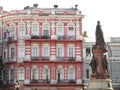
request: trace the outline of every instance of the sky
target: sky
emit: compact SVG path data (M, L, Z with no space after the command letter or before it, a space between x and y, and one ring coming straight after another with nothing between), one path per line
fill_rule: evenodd
M5 11L17 10L21 10L22 9L26 6L32 6L37 3L39 8L53 8L53 5L56 4L57 4L59 8L69 8L74 7L77 3L78 5L78 9L83 12L81 13L86 16L84 17L83 22L83 31L87 31L88 36L91 37L95 37L95 31L97 23L98 19L99 20L102 27L102 30L104 34L104 37L119 37L120 35L120 17L120 7L119 0L0 0L0 6L2 6Z

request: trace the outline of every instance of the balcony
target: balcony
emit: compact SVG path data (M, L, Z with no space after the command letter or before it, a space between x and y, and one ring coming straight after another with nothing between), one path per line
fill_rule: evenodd
M10 84L14 84L14 79L10 79L12 80L8 80L9 85Z
M75 61L76 58L74 57L69 57L70 62L71 61Z
M9 36L11 37L8 37L8 41L18 40L17 39L17 38L13 36Z
M50 36L46 35L44 35L40 37L42 38L40 39L50 39Z
M50 57L48 56L40 56L42 57L38 56L31 56L31 61L49 61Z
M59 61L75 61L76 59L76 57L56 57L56 60Z
M39 60L39 56L31 56L31 60L37 60L38 61Z
M31 39L39 39L41 38L37 35L33 35L32 34Z
M58 40L64 40L66 38L63 36L58 36L58 38L57 36Z
M67 40L75 40L75 36L67 36Z
M9 59L9 62L15 62L16 60L16 58L14 57L9 57L8 61Z
M70 84L76 84L76 80L74 79L68 79L64 80L60 79L60 81L58 78L57 83L60 84L64 84L62 83L66 84L70 83L68 84L72 83Z
M49 78L48 80L46 79L33 79L29 81L31 82L30 83L34 84L38 83L45 84L49 84L50 82Z

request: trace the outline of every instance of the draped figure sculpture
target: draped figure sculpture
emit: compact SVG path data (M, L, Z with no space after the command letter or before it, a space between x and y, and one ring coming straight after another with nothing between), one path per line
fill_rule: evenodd
M96 32L95 33L96 37L96 41L95 44L92 48L92 50L93 56L91 61L89 65L91 66L92 71L92 75L96 75L96 78L105 78L108 72L108 66L107 68L108 63L107 62L106 55L103 54L106 52L107 52L106 45L104 39L103 34L100 23L98 20L96 27Z

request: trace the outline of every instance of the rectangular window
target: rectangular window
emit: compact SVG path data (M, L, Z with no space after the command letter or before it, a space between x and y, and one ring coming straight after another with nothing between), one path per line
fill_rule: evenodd
M49 28L48 27L44 27L43 30L43 35L45 36L49 36Z
M72 47L68 47L68 57L74 57L74 48Z
M39 50L37 46L35 47L36 46L32 47L32 56L38 56L38 52Z
M63 36L64 35L63 28L64 27L57 27L56 30L56 35L59 36Z
M12 58L16 57L15 56L15 48L11 48L10 51L11 51L10 56Z
M25 36L25 27L24 26L20 26L18 32L19 30L19 36Z
M15 27L11 27L10 34L11 37L14 37L15 35Z
M89 79L89 69L86 69L86 78Z
M4 54L3 52L3 57L4 59L7 58L7 49L5 47L3 50Z
M38 30L40 29L36 26L33 26L32 29L32 35L37 35L38 37L39 33Z
M18 54L19 58L25 57L25 48L23 47L19 47L18 52L19 56Z
M74 34L74 27L68 27L68 36L73 36Z
M86 56L91 56L90 50L91 49L87 47L86 50Z
M57 57L63 57L63 47L57 47Z
M4 38L2 39L7 39L7 32L4 32Z
M19 69L18 72L18 80L24 80L24 69Z
M9 75L10 81L12 81L13 83L14 77L14 70L12 68L10 71L10 77Z
M44 46L43 49L43 55L44 57L48 57L49 55L49 47L48 46Z

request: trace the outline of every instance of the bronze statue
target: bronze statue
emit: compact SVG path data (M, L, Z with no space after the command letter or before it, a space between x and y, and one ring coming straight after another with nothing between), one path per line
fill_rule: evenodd
M91 66L92 72L93 73L97 73L97 69L96 71L97 65L97 61L95 57L93 56L91 61L89 65Z
M108 71L108 66L106 65L108 65L106 57L107 56L103 54L106 52L107 52L106 45L104 39L103 34L99 20L97 23L95 35L96 35L96 42L94 46L92 47L92 51L93 55L92 59L89 65L91 66L92 71L92 75L90 75L96 77L94 78L102 79L107 77Z
M105 69L107 72L108 73L109 73L108 70L108 64L107 59L105 54L103 57L103 65Z
M97 23L95 35L96 35L96 43L94 47L92 48L96 49L98 44L99 48L100 49L101 49L105 51L106 51L106 45L104 40L103 33L101 28L100 21L97 22Z

